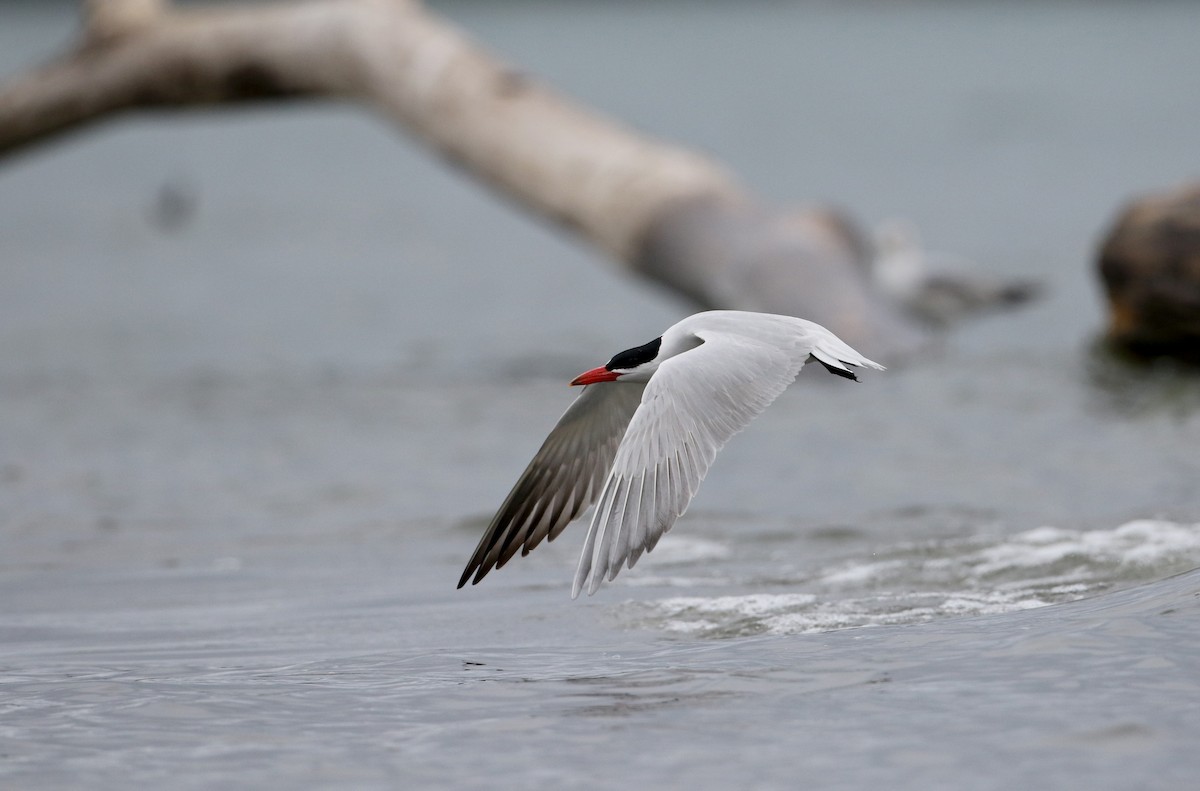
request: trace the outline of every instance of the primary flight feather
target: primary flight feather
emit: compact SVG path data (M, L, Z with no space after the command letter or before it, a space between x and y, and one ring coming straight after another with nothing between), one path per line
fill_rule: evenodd
M815 359L830 372L854 380L853 366L881 369L819 324L787 316L737 311L708 311L685 318L648 343L616 354L606 365L585 372L571 382L585 388L560 419L488 525L457 586L478 582L493 568L502 567L518 550L525 555L544 539L552 540L590 505L596 504L574 581L572 598L585 588L593 594L605 578L612 580L624 564L632 567L683 514L720 448L783 392L807 361Z

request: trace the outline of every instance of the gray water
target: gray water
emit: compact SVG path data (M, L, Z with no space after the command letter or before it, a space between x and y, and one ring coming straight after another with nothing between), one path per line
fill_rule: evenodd
M1188 4L437 3L483 42L590 103L654 133L708 150L773 199L841 203L870 225L898 215L918 224L929 247L958 252L997 272L1041 278L1048 296L1029 309L964 325L920 358L854 385L812 370L724 451L687 515L654 552L590 599L568 598L581 527L461 592L453 587L488 517L573 394L564 382L689 313L688 304L619 274L594 253L491 197L368 115L347 107L295 107L121 119L0 165L0 788L186 788L609 787L924 789L1191 788L1200 769L1200 381L1167 365L1129 369L1094 350L1102 315L1090 263L1099 234L1124 199L1195 175L1200 6ZM25 4L0 9L0 74L13 75L71 40L71 6Z

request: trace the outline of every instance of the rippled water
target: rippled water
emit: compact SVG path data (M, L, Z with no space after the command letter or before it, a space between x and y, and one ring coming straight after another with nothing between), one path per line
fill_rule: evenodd
M568 378L670 325L690 307L616 275L589 253L509 210L356 111L326 108L122 121L0 166L0 786L17 788L804 787L857 789L1190 788L1200 770L1200 380L1169 365L1130 369L1095 350L1101 317L1088 263L1098 232L1127 195L1177 181L1193 157L1197 107L1181 100L1200 67L1200 8L1182 4L972 4L444 4L437 6L514 59L638 126L712 150L757 189L781 199L837 200L873 222L901 213L919 223L927 242L1050 286L1039 305L962 327L921 358L853 385L811 370L722 454L688 514L654 552L590 598L569 599L580 528L461 592L453 587L488 517L571 396ZM0 10L0 73L12 74L71 36L70 6L27 5Z
M633 603L627 609L630 623L650 628L714 638L756 634L800 634L854 627L924 622L948 616L992 614L1036 608L1077 599L1123 586L1154 581L1172 573L1190 570L1200 561L1200 526L1152 520L1138 520L1112 530L1096 529L1084 531L1042 527L1011 535L928 540L881 548L866 558L859 556L772 579L773 589L799 588L804 592L759 592L712 596L677 596ZM730 553L723 546L706 542L697 547L686 539L675 539L682 547L668 546L665 550L667 564L676 552L684 557L726 558ZM697 583L690 578L650 577L650 583L692 587Z

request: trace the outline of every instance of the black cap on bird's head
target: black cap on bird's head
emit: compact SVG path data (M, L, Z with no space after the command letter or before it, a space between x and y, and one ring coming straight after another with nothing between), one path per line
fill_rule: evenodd
M633 371L657 358L661 346L662 340L661 336L643 345L625 350L617 354L605 365L582 373L571 382L572 386L593 384L594 383L615 381L621 376Z

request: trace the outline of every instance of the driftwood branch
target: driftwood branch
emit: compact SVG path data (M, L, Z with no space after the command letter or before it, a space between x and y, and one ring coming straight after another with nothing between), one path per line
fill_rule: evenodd
M847 219L834 211L778 210L760 204L724 169L705 156L643 136L583 108L490 55L412 0L317 0L277 5L174 9L162 0L91 0L85 3L84 35L74 51L0 87L0 157L129 110L178 108L306 97L355 101L386 114L455 164L536 213L557 220L632 269L708 305L788 313L822 322L868 353L883 355L913 346L920 334L915 325L873 290L864 264L870 255Z

